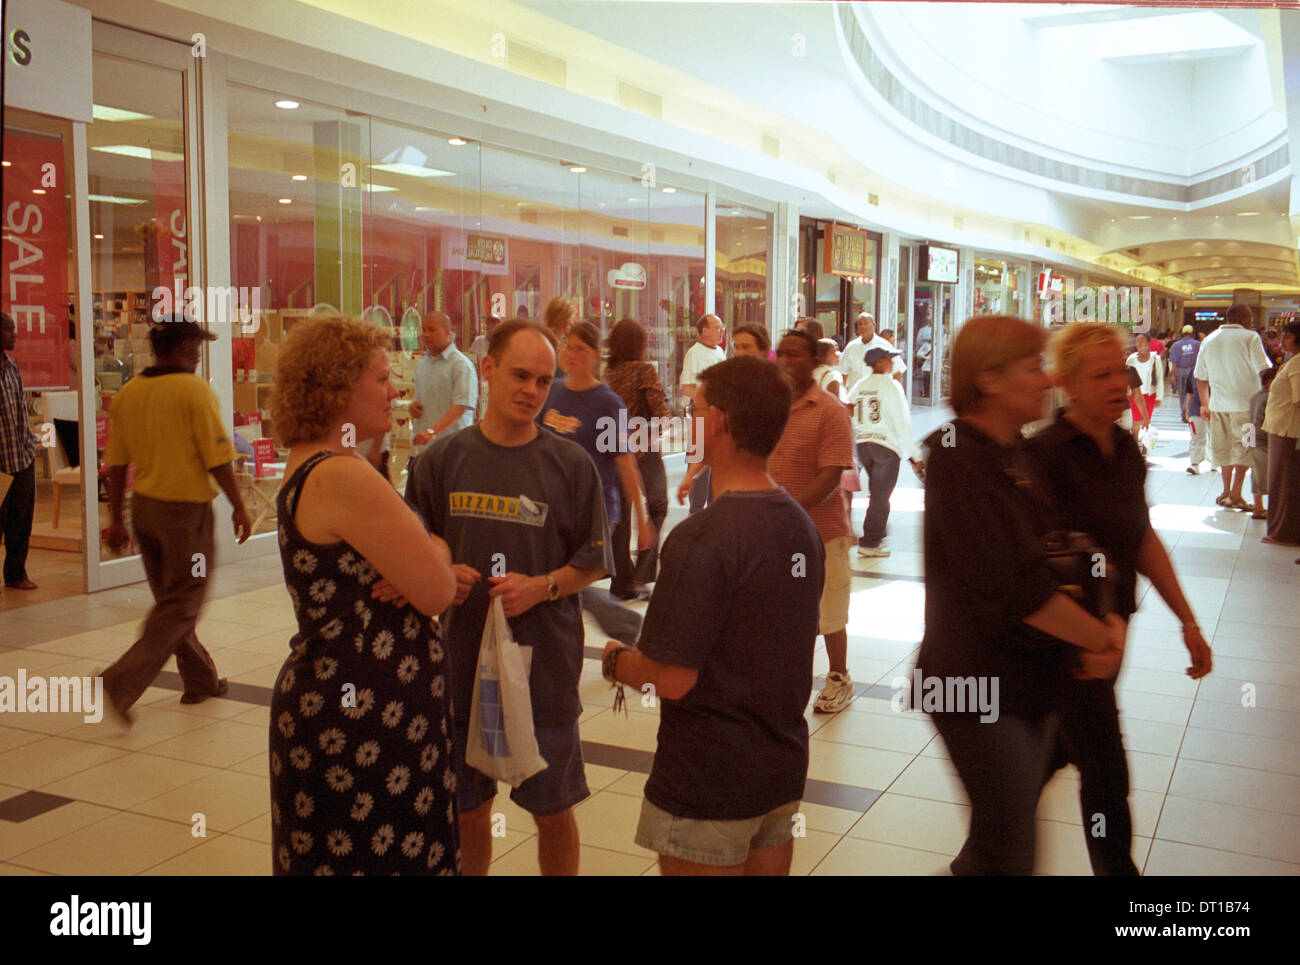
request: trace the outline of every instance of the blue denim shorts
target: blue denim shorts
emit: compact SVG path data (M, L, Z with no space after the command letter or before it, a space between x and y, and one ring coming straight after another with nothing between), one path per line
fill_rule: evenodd
M510 799L534 816L548 816L565 811L590 796L582 756L578 722L576 718L571 724L552 727L535 727L535 733L541 754L549 766L511 790ZM498 790L498 781L467 765L465 758L468 727L457 724L452 747L459 809L462 814L475 810L494 798Z
M750 851L780 847L793 839L793 818L801 804L798 800L782 805L763 815L749 819L721 821L676 817L644 799L634 843L660 854L705 865L732 867L746 863Z

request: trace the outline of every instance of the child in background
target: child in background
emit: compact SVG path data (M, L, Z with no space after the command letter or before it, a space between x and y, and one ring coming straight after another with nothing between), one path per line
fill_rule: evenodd
M1253 501L1252 519L1267 519L1263 498L1267 491L1268 435L1262 428L1264 413L1270 386L1278 370L1276 366L1263 371L1260 376L1262 388L1250 398L1250 411L1253 428L1252 438L1247 439L1253 444L1246 449L1251 481Z
M913 433L909 407L902 387L892 376L894 357L900 354L897 350L873 348L865 352L864 363L872 373L857 382L848 395L855 433L855 446L859 461L868 474L869 503L858 553L859 557L887 557L891 551L884 546L892 492L896 486L902 457L908 458L918 479L924 481L924 469Z
M1196 476L1200 471L1200 465L1205 461L1208 435L1208 421L1201 411L1200 399L1196 381L1190 370L1180 390L1191 435L1189 449L1189 465L1186 472Z

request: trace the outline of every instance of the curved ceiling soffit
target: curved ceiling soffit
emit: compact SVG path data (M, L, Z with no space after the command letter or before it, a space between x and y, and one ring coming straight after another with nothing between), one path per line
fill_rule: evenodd
M853 4L837 2L834 21L850 74L888 104L893 111L916 128L976 158L1018 173L1053 181L1059 190L1069 193L1101 192L1132 197L1134 204L1183 204L1192 209L1225 199L1257 184L1265 186L1290 171L1289 144L1273 139L1258 149L1255 157L1244 157L1239 167L1186 184L1133 176L1066 161L1030 150L972 128L918 96L877 54L859 20Z

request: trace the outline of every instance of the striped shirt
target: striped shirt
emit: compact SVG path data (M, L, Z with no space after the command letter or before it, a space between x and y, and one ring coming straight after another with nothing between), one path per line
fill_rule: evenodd
M832 466L843 471L854 466L853 433L847 409L834 397L814 384L792 404L787 424L778 445L769 458L768 470L774 481L785 489L796 500L821 470ZM849 534L851 529L838 483L829 496L808 513L824 543Z
M35 460L34 440L26 408L23 383L17 364L6 353L0 352L0 471L13 475L27 468Z

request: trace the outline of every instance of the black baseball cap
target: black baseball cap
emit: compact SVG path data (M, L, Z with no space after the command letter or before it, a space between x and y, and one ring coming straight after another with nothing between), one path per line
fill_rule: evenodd
M900 356L901 352L897 350L887 349L880 347L875 347L868 350L864 356L864 361L867 366L872 366L877 361L883 358Z
M151 326L149 336L152 349L156 356L167 355L189 340L199 340L216 341L217 335L204 328L185 314L175 313L164 317Z

